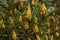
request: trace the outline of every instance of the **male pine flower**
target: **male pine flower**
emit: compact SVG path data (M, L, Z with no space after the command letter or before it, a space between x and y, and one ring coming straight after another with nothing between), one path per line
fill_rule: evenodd
M18 2L16 1L18 0L14 0L14 3Z
M10 8L10 15L12 15L12 10Z
M5 7L8 8L9 6L7 3Z
M50 40L54 40L54 38L52 34Z
M16 40L17 38L16 32L14 31L13 30L12 36L13 40Z
M2 23L2 28L5 29L5 25L3 24Z
M38 31L38 26L36 25L34 25L34 28L33 30L36 34Z
M48 31L48 34L50 34L51 30L50 28L46 31Z
M29 38L28 36L28 40L31 40L30 36Z
M32 0L32 6L34 6L35 5L34 0Z
M40 39L39 35L36 34L36 38L37 40L41 40L41 37Z
M56 36L59 37L59 32L56 32Z
M45 15L47 9L46 8L45 4L42 4L41 9L42 15Z
M29 27L28 22L25 22L24 25L25 29L27 30Z
M30 3L27 8L28 8L27 11L26 17L30 20L31 20L31 14Z
M48 36L46 35L45 34L46 40L48 40Z
M0 19L0 29L1 27L1 26L3 22L4 21Z
M3 19L0 19L0 28L5 29L5 26L3 22Z
M21 14L18 20L21 24L22 21L22 17Z
M14 21L12 18L13 17L9 17L9 18L11 22L12 25Z
M38 22L36 15L34 18L34 22L37 23L37 20Z

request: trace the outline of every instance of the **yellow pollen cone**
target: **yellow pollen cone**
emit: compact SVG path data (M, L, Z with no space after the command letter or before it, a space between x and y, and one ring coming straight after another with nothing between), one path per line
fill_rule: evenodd
M46 40L48 40L48 36L46 35L45 34Z
M22 21L22 17L21 14L18 20L21 24Z
M34 0L32 0L32 5L36 5L35 4Z
M39 35L36 34L36 38L37 40L41 40L41 37L40 39Z
M28 40L31 40L30 36L29 38L28 36Z
M6 8L10 7L8 6L10 5L6 4Z
M48 32L48 34L50 34L50 30L51 31L49 27Z
M43 15L45 15L47 9L45 5L46 4L42 4L41 8L42 14Z
M37 20L38 22L36 15L34 18L34 22L37 23Z
M2 28L5 29L5 25L3 24L2 23Z
M50 40L54 40L53 34L50 39Z
M16 40L17 38L16 32L14 31L13 30L12 36L13 40Z
M36 25L34 25L34 28L33 30L36 34L38 31L38 26Z
M47 22L47 26L50 27L50 22Z
M27 11L26 17L29 19L31 19L31 15L30 4L29 4L27 8L28 8Z
M9 17L9 18L12 24L14 21L12 18L13 17Z
M12 10L10 10L10 15L12 15Z
M25 22L24 25L25 29L27 30L29 27L28 22Z
M56 31L56 36L59 37L59 33L57 32Z

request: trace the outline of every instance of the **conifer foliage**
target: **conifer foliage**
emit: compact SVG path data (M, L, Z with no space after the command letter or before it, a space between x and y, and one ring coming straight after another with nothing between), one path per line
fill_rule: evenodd
M58 14L57 16L55 12L56 12L55 6L54 6L51 7L47 5L47 2L50 2L46 0L42 1L38 0L7 0L2 2L1 0L0 5L0 40L60 40L60 30L59 32L60 28L60 17Z

